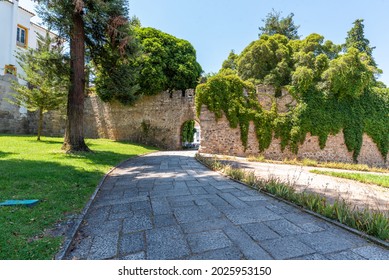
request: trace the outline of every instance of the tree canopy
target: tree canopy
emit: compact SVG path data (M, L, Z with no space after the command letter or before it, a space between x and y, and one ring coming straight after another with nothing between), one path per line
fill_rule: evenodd
M361 52L365 53L369 56L371 61L370 61L375 67L376 65L372 53L375 48L370 46L370 41L366 38L365 37L364 32L364 28L363 19L358 19L353 22L353 27L348 31L345 44L343 46L345 51L346 51L350 48L354 48Z
M239 56L237 54L236 55L234 50L231 50L229 54L227 59L225 60L224 61L222 65L222 70L227 69L229 69L233 71L237 71L237 60Z
M289 39L299 39L298 30L299 26L294 24L293 18L295 14L291 13L285 18L281 17L281 12L276 11L273 9L266 17L266 18L262 20L264 22L264 26L259 28L260 32L259 37L264 34L269 35L273 35L278 34L286 36Z
M237 60L238 69L238 73L241 78L245 80L250 80L256 83L270 84L279 87L289 84L292 64L292 48L288 43L289 41L287 37L279 34L276 34L272 36L266 35L262 35L259 40L257 40L248 45L242 52Z
M149 28L136 28L136 37L140 42L143 53L142 57L136 61L136 66L140 71L139 77L140 93L148 95L155 94L165 90L184 90L195 87L202 72L202 68L196 59L196 52L192 45L186 40L180 39L156 29L148 27Z

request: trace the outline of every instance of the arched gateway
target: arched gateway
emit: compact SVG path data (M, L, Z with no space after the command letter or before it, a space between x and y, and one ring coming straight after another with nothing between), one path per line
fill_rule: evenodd
M149 145L153 145L163 149L173 150L182 148L182 125L189 120L195 120L199 122L195 114L194 95L194 90L187 90L183 93L182 91L176 91L172 93L164 92L154 96L144 96L132 106L124 106L118 103L104 103L96 96L92 96L87 99L85 105L85 136L91 138L107 138L115 140L127 140Z

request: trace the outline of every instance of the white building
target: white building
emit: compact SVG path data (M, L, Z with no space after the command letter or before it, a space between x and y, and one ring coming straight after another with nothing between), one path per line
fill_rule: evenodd
M17 51L23 50L29 48L37 48L37 33L45 37L47 30L30 21L36 14L18 5L20 0L0 0L0 131L15 133L18 131L11 121L18 122L27 114L27 109L22 106L17 106L8 102L12 97L13 91L12 86L12 82L17 77L24 74L23 70L18 64L15 56ZM19 83L26 83L22 79L18 79ZM51 36L56 35L50 32Z
M20 6L18 0L0 0L0 75L7 73L14 74L21 73L21 68L18 66L15 55L16 51L28 48L28 47L35 48L37 47L37 33L45 36L47 30L31 22L31 18L36 15L32 12L27 10Z

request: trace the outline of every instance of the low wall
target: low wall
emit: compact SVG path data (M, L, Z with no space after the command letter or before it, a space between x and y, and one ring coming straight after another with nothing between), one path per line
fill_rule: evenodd
M270 147L263 152L259 152L257 136L256 137L254 124L251 122L249 127L248 142L246 151L241 142L239 128L231 129L227 119L224 115L218 120L216 120L213 112L211 112L203 105L201 109L200 121L202 131L200 152L205 153L213 153L237 156L262 155L266 158L275 160L292 159L296 158L301 159L308 158L320 161L353 162L352 152L348 152L342 132L336 135L330 135L327 140L326 145L324 149L320 149L318 137L312 136L308 134L304 143L300 146L297 154L292 153L288 148L281 152L280 140L273 138ZM376 166L388 167L389 159L389 155L384 159L375 144L370 137L365 134L363 137L363 145L358 159L358 163Z

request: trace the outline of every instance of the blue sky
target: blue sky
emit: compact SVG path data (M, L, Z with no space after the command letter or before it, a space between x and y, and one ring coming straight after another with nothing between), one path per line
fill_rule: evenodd
M365 37L370 40L370 45L376 47L373 54L378 65L384 72L380 79L389 85L389 61L388 57L389 35L389 0L328 0L324 1L310 0L274 0L270 1L260 0L143 0L129 0L130 16L136 15L140 19L143 26L150 26L191 42L197 51L197 57L205 72L217 72L220 68L223 61L232 49L238 54L252 41L258 39L258 27L263 25L262 19L273 9L282 12L282 16L286 16L293 11L295 24L300 25L299 34L304 37L312 33L318 33L337 44L343 43L348 32L352 27L352 23L357 19L364 18L365 30ZM20 0L21 6L26 6L29 0Z

